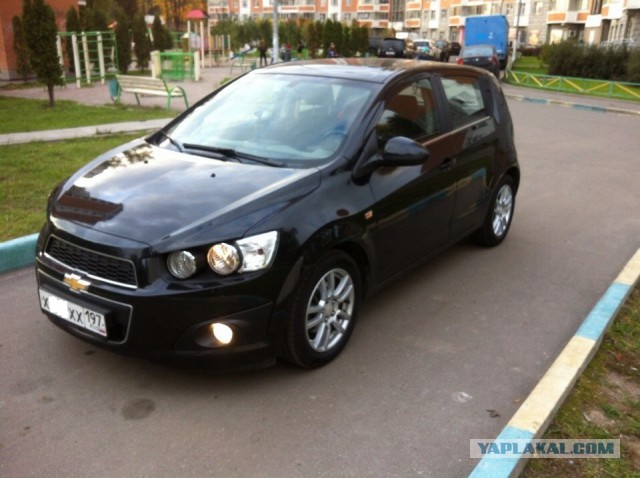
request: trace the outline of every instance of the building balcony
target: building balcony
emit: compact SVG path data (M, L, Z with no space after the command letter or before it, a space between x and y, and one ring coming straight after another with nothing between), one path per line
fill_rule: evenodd
M383 13L389 12L389 8L390 8L389 4L358 4L356 11L359 13L362 12L385 12Z
M640 0L627 0L624 8L627 10L638 9L640 9Z
M616 20L622 18L623 10L623 5L619 1L615 3L606 3L602 8L602 15L603 19Z
M385 29L389 27L389 21L387 20L358 20L358 24L362 27L366 27L374 29Z
M589 11L553 11L547 13L547 24L585 24L589 15Z

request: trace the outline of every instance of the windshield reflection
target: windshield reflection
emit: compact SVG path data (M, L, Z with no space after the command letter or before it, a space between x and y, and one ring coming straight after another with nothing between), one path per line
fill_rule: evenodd
M315 164L334 155L343 143L355 121L372 97L373 86L363 82L307 76L276 74L250 74L235 82L193 112L169 131L172 139L183 145L187 144L232 151L253 157L281 161L290 165L302 166Z

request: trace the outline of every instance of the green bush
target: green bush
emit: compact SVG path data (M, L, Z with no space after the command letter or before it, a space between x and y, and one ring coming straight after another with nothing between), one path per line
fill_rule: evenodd
M630 51L629 59L627 63L626 77L627 81L636 83L640 83L640 48L635 48L631 53Z
M541 59L548 67L548 73L552 75L607 80L625 80L629 78L630 53L626 47L610 47L604 48L596 46L588 46L572 41L566 41L557 44L545 45L541 53Z

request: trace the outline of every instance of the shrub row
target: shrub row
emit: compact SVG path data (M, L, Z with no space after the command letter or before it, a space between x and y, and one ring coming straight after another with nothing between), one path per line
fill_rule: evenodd
M640 48L630 49L624 46L612 46L606 47L588 46L572 41L563 42L544 46L541 53L541 59L548 67L549 75L565 76L616 81L640 82Z

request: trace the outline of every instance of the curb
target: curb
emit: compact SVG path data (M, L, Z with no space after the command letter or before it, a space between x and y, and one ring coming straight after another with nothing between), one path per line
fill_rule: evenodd
M573 388L577 380L597 351L606 331L640 277L640 249L638 249L583 322L574 335L533 390L495 440L513 441L517 439L530 441L543 435L557 412ZM468 478L497 478L516 477L521 473L528 459L490 457L485 454Z
M33 264L35 260L35 249L38 233L22 237L5 242L0 243L0 273L7 272L16 269L26 267Z
M560 100L539 98L507 93L505 93L505 97L518 101L528 102L547 105L557 105L576 109L599 112L606 113L616 113L640 116L640 110L635 110L613 107L606 107L590 105Z

